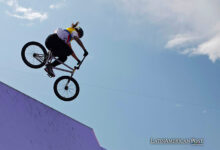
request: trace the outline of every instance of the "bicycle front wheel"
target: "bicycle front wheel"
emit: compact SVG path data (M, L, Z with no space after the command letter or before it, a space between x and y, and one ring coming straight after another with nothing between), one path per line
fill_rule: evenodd
M79 85L76 80L71 77L67 76L63 76L59 78L55 81L54 86L54 91L57 97L64 101L71 101L73 100L78 96L80 88L79 89Z
M29 42L24 45L21 52L22 59L26 65L32 68L35 68L36 69L41 67L45 65L46 61L47 52L44 46L41 44L37 42L31 41L33 42Z

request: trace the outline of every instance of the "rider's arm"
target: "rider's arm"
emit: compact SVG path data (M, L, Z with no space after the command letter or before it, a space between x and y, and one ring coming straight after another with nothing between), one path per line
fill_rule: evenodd
M71 43L67 43L67 45L71 48L72 52L71 54L75 60L79 63L80 61L78 57L77 57L72 48Z
M84 52L84 53L88 53L83 44L81 40L76 36L73 37L76 42L80 45Z
M72 49L72 54L71 55L76 59L79 64L80 62L80 61L76 55L75 54L73 50Z

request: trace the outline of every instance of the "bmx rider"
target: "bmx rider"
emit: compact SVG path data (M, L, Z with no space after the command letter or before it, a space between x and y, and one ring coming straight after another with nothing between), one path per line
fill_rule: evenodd
M72 23L71 27L65 29L61 29L61 28L56 29L55 33L49 35L46 40L45 43L46 47L52 52L53 56L57 56L58 58L61 62L65 62L66 61L68 56L72 55L73 57L77 62L77 64L80 64L81 62L75 54L71 46L71 41L74 40L77 42L84 52L84 56L87 56L88 54L88 53L83 44L80 38L82 38L84 33L81 27L78 26L79 22L74 23L76 24ZM59 62L55 60L55 61L50 64L47 64L45 70L51 77L55 77L55 75L52 68L55 67L60 64Z

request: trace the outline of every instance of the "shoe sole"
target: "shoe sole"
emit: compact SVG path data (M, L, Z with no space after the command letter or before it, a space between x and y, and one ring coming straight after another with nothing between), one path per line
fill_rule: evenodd
M45 68L44 70L47 72L49 77L55 77L55 75L51 73Z

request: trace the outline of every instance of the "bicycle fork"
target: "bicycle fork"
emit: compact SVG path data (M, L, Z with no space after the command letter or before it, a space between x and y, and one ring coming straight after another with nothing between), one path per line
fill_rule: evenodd
M65 86L65 90L68 90L68 84L70 83L70 79L69 78ZM72 78L76 69L75 67L73 70L73 72L71 72L71 74L70 78Z

